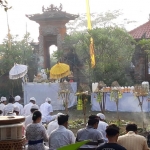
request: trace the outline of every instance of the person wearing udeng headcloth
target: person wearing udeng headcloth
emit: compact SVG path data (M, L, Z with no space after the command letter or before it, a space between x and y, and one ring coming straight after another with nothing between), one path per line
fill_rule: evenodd
M11 96L10 95L8 102L9 103L5 106L3 115L6 116L7 116L9 112L14 112L15 107L18 107L13 104L14 102L14 98Z
M100 133L101 132L104 138L104 141L107 142L108 140L106 136L106 129L108 125L105 121L105 115L101 113L98 113L97 115L99 118L99 123L97 129Z
M42 114L42 123L48 123L56 118L56 115L54 115L52 116L53 109L51 103L50 105L51 101L51 100L48 96L43 104L41 104L40 109L40 110Z
M16 105L19 109L19 114L17 115L23 115L23 106L18 102L22 99L21 98L18 94L16 97L15 95L15 101L14 105Z
M6 105L6 101L7 101L6 97L1 97L0 110L2 111L1 116L3 115L3 111Z
M24 126L26 130L27 125L32 123L33 122L32 118L34 111L38 110L39 109L37 105L33 104L30 110L31 112L31 114L26 117L25 119Z
M35 104L36 106L36 99L33 97L31 97L30 100L30 102L24 106L24 116L27 116L31 114L31 110L30 112L32 105L34 105ZM37 106L39 109L38 105Z

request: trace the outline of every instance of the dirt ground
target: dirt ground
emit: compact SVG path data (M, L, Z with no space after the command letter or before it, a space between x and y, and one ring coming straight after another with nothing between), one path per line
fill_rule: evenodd
M142 128L143 126L143 118L141 112L119 112L119 116L120 120L124 120L124 122L133 122L137 124L137 125L139 125L137 126ZM70 123L73 121L80 119L80 120L84 120L83 117L83 111L80 111L76 109L76 106L74 106L70 108L69 107L68 111ZM105 112L106 122L109 124L115 121L117 121L117 112L113 112L107 111ZM144 113L144 127L147 128L150 123L150 112L146 112L148 113ZM86 111L86 117L87 119L85 120L88 120L88 116L92 114L96 114L100 112L95 111L91 111L91 105L89 104L87 104ZM85 125L82 124L77 127L70 130L72 130L76 135L77 130L85 126ZM65 111L54 111L54 114L57 114L59 112L65 113ZM121 132L125 131L125 125L124 125Z

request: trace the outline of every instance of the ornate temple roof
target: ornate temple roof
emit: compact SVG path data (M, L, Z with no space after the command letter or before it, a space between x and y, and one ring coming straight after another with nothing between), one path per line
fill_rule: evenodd
M43 5L42 10L43 13L39 14L36 14L26 15L29 19L35 21L39 23L41 21L55 20L59 20L57 19L61 20L65 19L66 20L73 20L77 18L79 16L77 15L67 13L64 11L62 11L62 4L60 4L59 8L55 6L52 4L48 7L46 8L45 9Z
M144 38L149 39L150 37L150 19L149 21L142 25L134 29L129 32L133 37L135 39L139 39Z

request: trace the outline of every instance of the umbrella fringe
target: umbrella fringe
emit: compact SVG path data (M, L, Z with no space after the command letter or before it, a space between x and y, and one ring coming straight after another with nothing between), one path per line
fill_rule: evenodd
M55 73L55 75L51 73L50 74L50 79L60 79L67 76L71 74L70 70L67 71L61 74L56 75Z
M15 75L9 75L9 79L18 79L23 77L27 72L27 70L25 70L25 71L19 74Z

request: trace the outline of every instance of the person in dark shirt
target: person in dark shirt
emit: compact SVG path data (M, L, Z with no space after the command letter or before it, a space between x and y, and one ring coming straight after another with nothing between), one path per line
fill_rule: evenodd
M117 145L117 141L119 134L119 127L115 126L117 125L112 124L112 125L107 126L106 131L106 136L108 139L108 143L106 143L102 145L100 145L99 148L98 146L96 150L127 150L125 148L118 144Z

